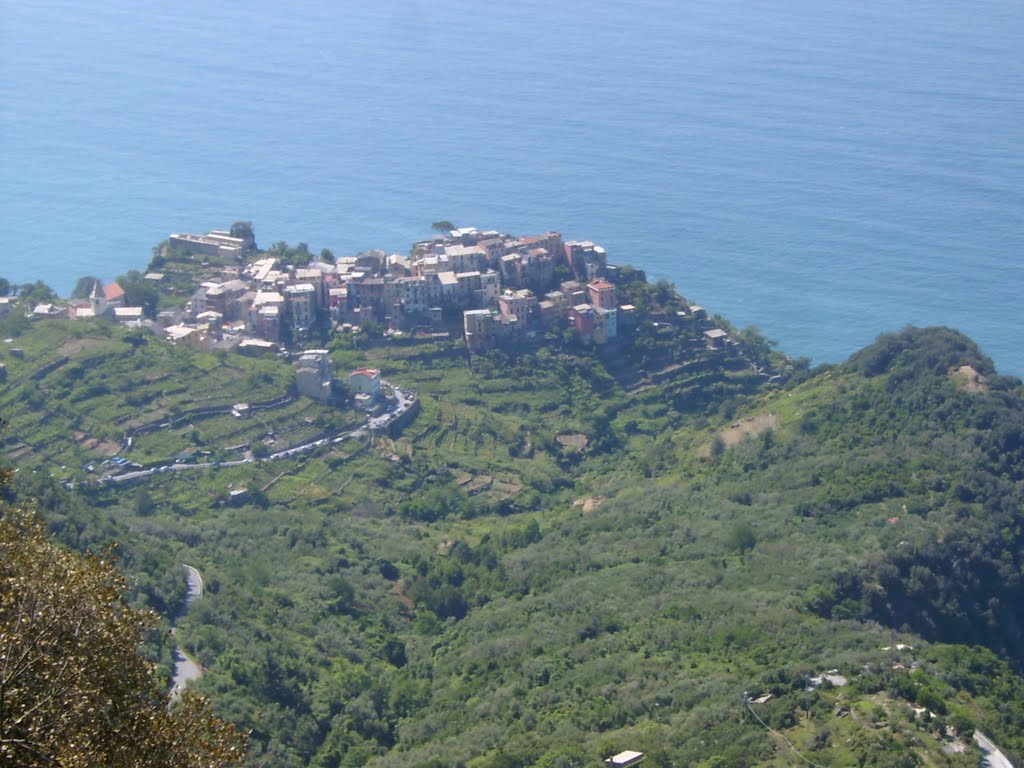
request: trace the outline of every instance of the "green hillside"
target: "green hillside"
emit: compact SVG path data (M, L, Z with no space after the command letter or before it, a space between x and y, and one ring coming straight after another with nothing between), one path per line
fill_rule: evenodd
M60 541L85 549L116 538L137 598L170 618L184 601L183 561L202 570L207 592L179 624L178 636L207 669L197 686L223 715L251 731L252 766L590 766L623 749L645 751L647 766L977 766L981 754L969 734L983 730L1017 765L1024 753L1024 393L1019 380L999 376L970 340L949 329L911 329L885 336L841 365L811 371L775 357L784 379L761 374L750 363L757 337L723 351L695 353L654 330L636 347L602 352L565 343L468 359L457 343L355 347L339 338L330 351L337 370L373 364L394 384L417 392L423 410L398 436L351 437L290 459L224 465L271 438L283 447L358 425L354 412L298 399L247 420L203 408L278 399L294 375L289 361L191 352L109 326L43 321L16 329L21 358L3 354L7 377L0 390L6 462L18 468L13 493L36 497ZM101 482L112 455L149 468L187 452L208 466L148 476L134 483ZM126 443L127 432L160 420L169 426ZM166 665L169 647L155 639L152 651ZM230 491L245 488L247 496L231 504Z

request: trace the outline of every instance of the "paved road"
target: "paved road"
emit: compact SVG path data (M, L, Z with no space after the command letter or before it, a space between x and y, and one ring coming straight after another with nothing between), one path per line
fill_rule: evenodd
M398 388L386 381L382 381L381 386L390 389L397 403L395 408L380 416L368 418L366 427L371 430L381 430L386 428L391 421L398 417L410 408L416 398L414 394Z
M385 382L380 383L390 389L397 403L394 409L381 416L375 416L368 419L366 424L358 428L345 432L341 432L297 445L285 451L276 452L263 459L239 459L227 462L208 462L200 464L168 464L150 469L141 469L116 475L105 475L99 478L99 482L109 482L120 483L167 472L182 472L213 467L237 467L243 464L288 459L305 453L330 442L339 442L349 437L366 437L367 433L384 429L395 419L410 409L416 400L416 395Z
M172 701L178 699L189 681L197 679L202 675L202 670L199 664L185 653L180 644L176 644L173 654L174 670L171 693ZM185 604L175 623L186 613L193 602L202 597L204 586L200 572L192 566L182 563L187 572L188 586ZM171 633L175 634L176 626L172 626Z
M974 731L974 740L981 749L986 755L982 764L989 768L1015 768L1009 760L988 737L978 731Z
M118 484L169 472L180 472L217 467L232 467L262 461L269 461L289 458L304 453L331 442L336 443L348 438L361 438L366 436L368 431L378 431L386 428L390 422L408 410L416 400L415 394L396 387L386 382L382 382L382 386L389 387L398 403L395 408L380 416L368 418L365 425L354 430L339 433L274 453L263 459L246 458L232 461L197 463L174 463L148 469L131 471L116 475L106 475L100 478L101 483L113 483Z
M203 597L204 585L200 572L192 566L185 564L181 564L187 571L188 588L186 598L186 609L194 600Z
M255 459L247 458L238 460L219 462L195 463L175 463L149 469L128 472L118 475L107 475L100 478L100 482L122 483L135 479L168 472L178 472L208 468L212 466L229 467L252 463Z

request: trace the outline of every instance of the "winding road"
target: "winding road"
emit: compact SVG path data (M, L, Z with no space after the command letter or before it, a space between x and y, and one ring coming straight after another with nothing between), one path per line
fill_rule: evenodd
M1014 768L1011 762L987 736L979 731L975 731L973 737L976 743L986 756L983 761L983 765L989 768Z
M390 388L397 405L382 416L368 417L366 424L354 430L344 431L280 451L259 459L252 457L229 461L197 463L172 463L152 468L131 471L116 475L103 475L98 482L119 484L164 473L207 469L211 467L228 467L290 458L329 443L336 443L348 438L363 438L370 432L385 430L391 422L413 406L416 400L416 394L395 387L386 381L381 384Z
M171 700L176 702L189 681L197 679L202 675L202 670L199 664L186 654L180 643L176 643L173 654L174 664L174 670L171 693ZM178 620L187 613L191 604L202 597L204 587L202 577L199 571L191 565L181 564L187 570L188 587L184 606L172 626L171 631L172 635L176 633L176 625Z

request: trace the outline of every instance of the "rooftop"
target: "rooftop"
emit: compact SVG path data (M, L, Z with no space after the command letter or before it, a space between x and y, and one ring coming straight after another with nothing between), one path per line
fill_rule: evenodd
M449 245L445 247L445 254L449 256L479 255L482 256L486 255L483 249L478 246Z
M173 325L165 328L164 331L168 338L173 341L182 339L196 332L196 329L185 325Z
M644 753L630 750L626 750L617 754L612 757L607 759L605 763L610 766L630 766L638 763L644 758Z
M379 376L380 371L377 369L362 367L353 370L350 374L350 376L356 376L360 375L369 377L373 378Z

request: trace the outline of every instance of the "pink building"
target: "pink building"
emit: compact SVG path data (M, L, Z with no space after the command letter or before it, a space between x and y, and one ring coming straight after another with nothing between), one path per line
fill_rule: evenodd
M590 304L598 308L608 310L615 309L617 305L616 298L616 290L614 285L608 281L600 280L592 282L588 285Z

